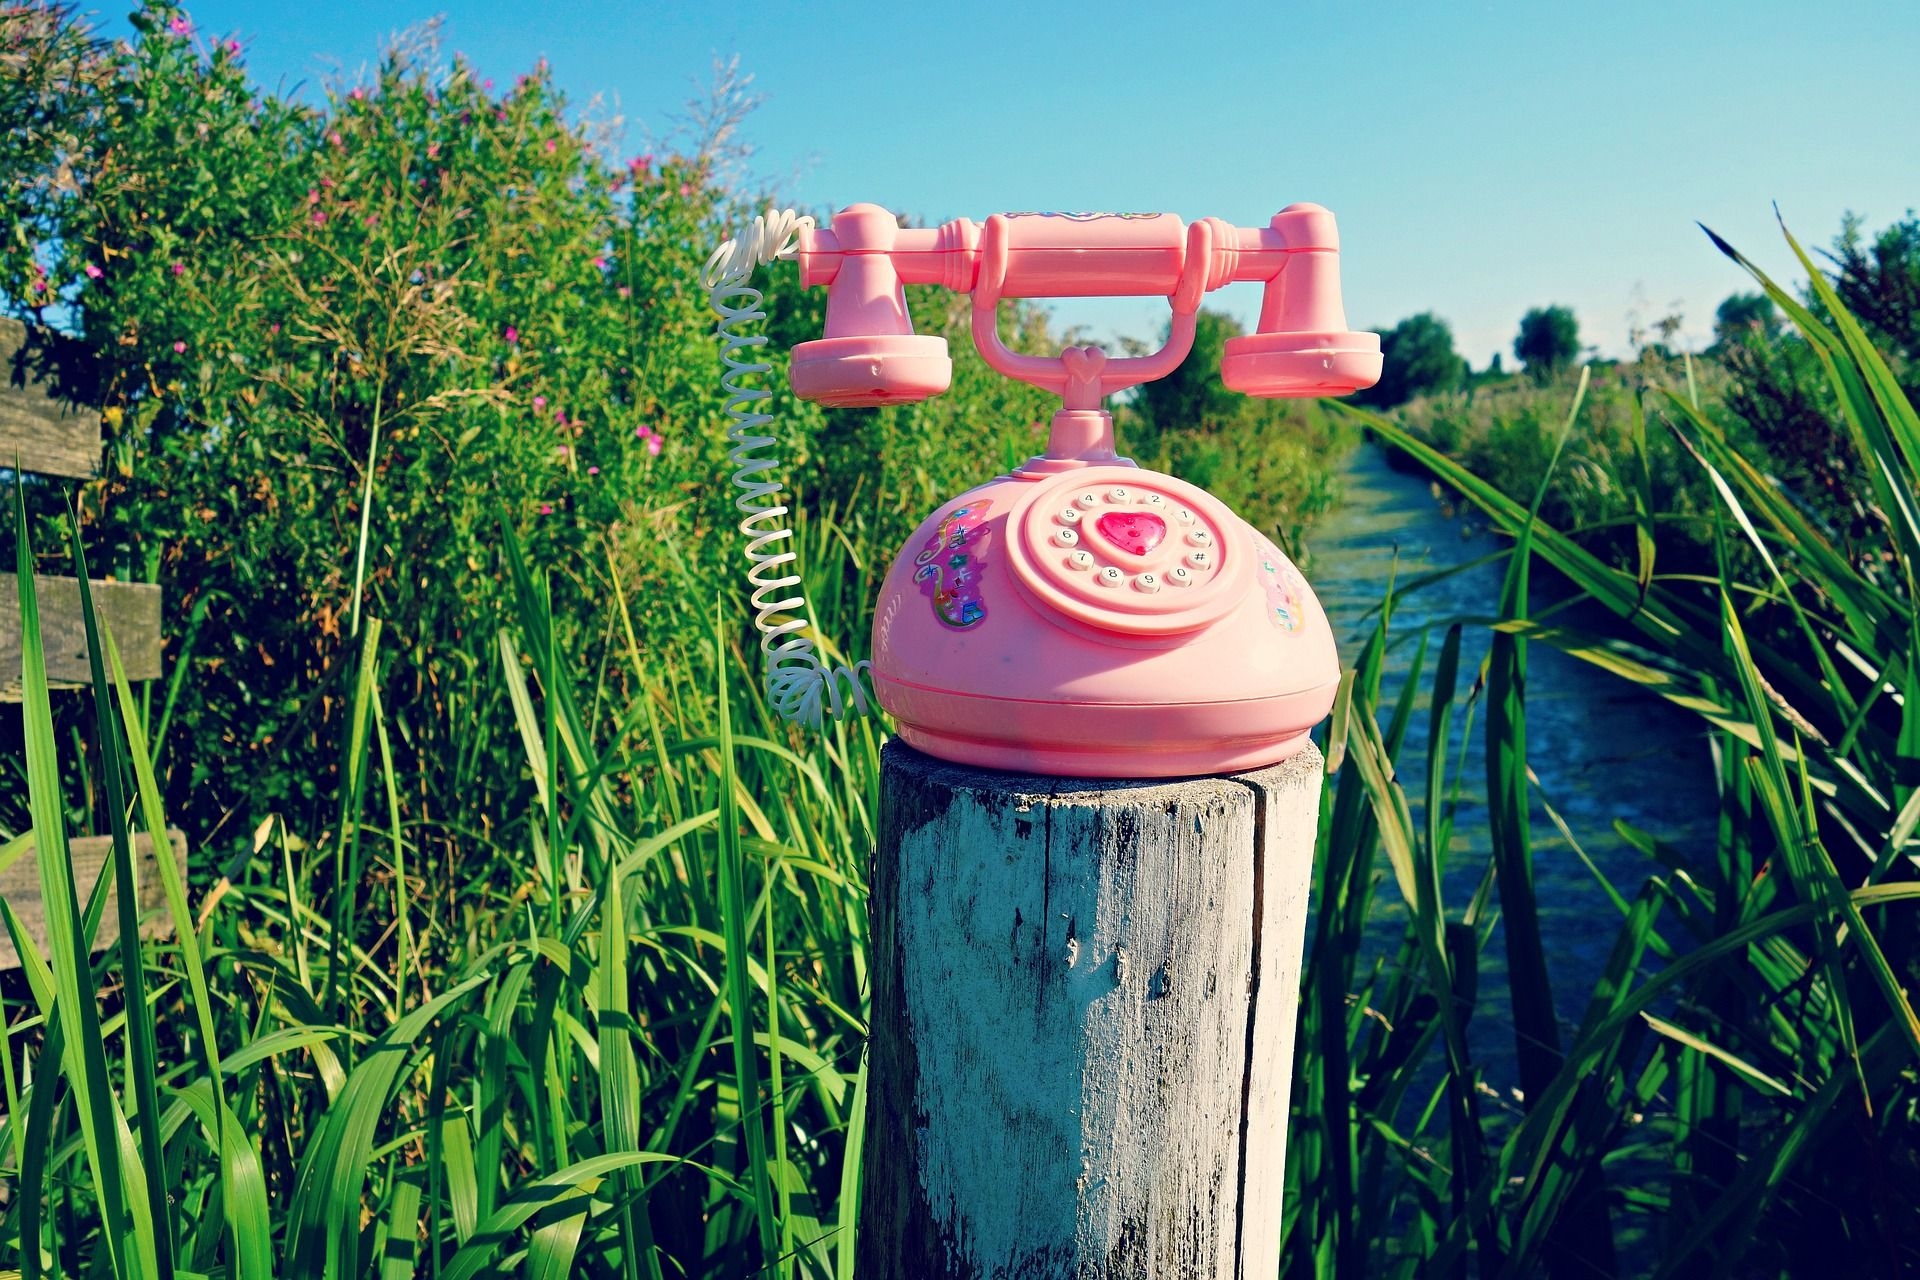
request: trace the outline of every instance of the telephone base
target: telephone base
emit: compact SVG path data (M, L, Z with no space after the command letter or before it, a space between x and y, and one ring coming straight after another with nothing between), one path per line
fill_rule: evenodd
M1287 759L1308 745L1311 730L1331 709L1339 682L1278 697L1201 704L1126 704L1018 703L914 686L880 678L875 685L881 702L896 719L899 738L925 753L957 764L1055 776L1134 779L1228 774L1262 768Z

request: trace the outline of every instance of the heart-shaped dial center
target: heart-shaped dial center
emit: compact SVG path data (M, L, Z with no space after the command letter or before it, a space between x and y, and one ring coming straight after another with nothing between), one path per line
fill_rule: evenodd
M1166 533L1166 522L1159 516L1145 512L1108 512L1097 518L1096 527L1102 536L1119 549L1135 556L1145 556L1162 542Z

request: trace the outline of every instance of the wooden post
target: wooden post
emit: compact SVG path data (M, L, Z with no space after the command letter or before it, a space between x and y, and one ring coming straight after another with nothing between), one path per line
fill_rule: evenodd
M1266 1280L1276 1274L1297 989L1323 762L1312 747L1279 766L1243 775L1145 783L1054 779L951 766L892 741L883 751L882 814L872 880L872 1003L869 1093L858 1263L866 1280Z

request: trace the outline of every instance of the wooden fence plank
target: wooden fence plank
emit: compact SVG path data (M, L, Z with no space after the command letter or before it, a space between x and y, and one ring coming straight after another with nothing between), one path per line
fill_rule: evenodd
M155 680L160 674L161 588L156 585L95 580L90 584L97 614L111 632L130 681ZM77 579L35 575L49 681L56 687L85 686L91 678ZM0 701L18 701L22 676L21 625L15 574L0 573Z
M101 449L100 414L94 406L99 391L90 359L72 339L40 328L29 330L18 321L0 318L0 469L23 471L72 478L93 476L99 466Z
M30 937L44 949L47 944L45 915L35 851L31 849L0 872L0 895L13 907ZM135 837L136 882L143 919L142 934L146 937L164 937L171 931L165 913L153 914L165 901L151 839L143 833ZM75 890L83 909L93 886L112 858L112 838L103 836L69 840ZM105 950L118 942L117 886L110 882L105 909L95 941L95 950ZM18 967L19 959L5 928L0 928L0 970ZM176 829L168 832L175 865L185 874L187 851L185 835Z

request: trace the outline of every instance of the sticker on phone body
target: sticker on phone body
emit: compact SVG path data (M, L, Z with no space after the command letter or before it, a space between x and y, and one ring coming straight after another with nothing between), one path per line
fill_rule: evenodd
M1262 538L1257 541L1259 575L1266 595L1269 621L1276 627L1289 632L1297 632L1304 623L1308 589L1304 579L1295 566L1266 539Z
M993 503L989 498L965 502L942 519L924 549L916 556L914 577L930 600L936 617L944 624L955 629L972 628L988 616L981 591L986 565L981 553L988 536L984 524Z

